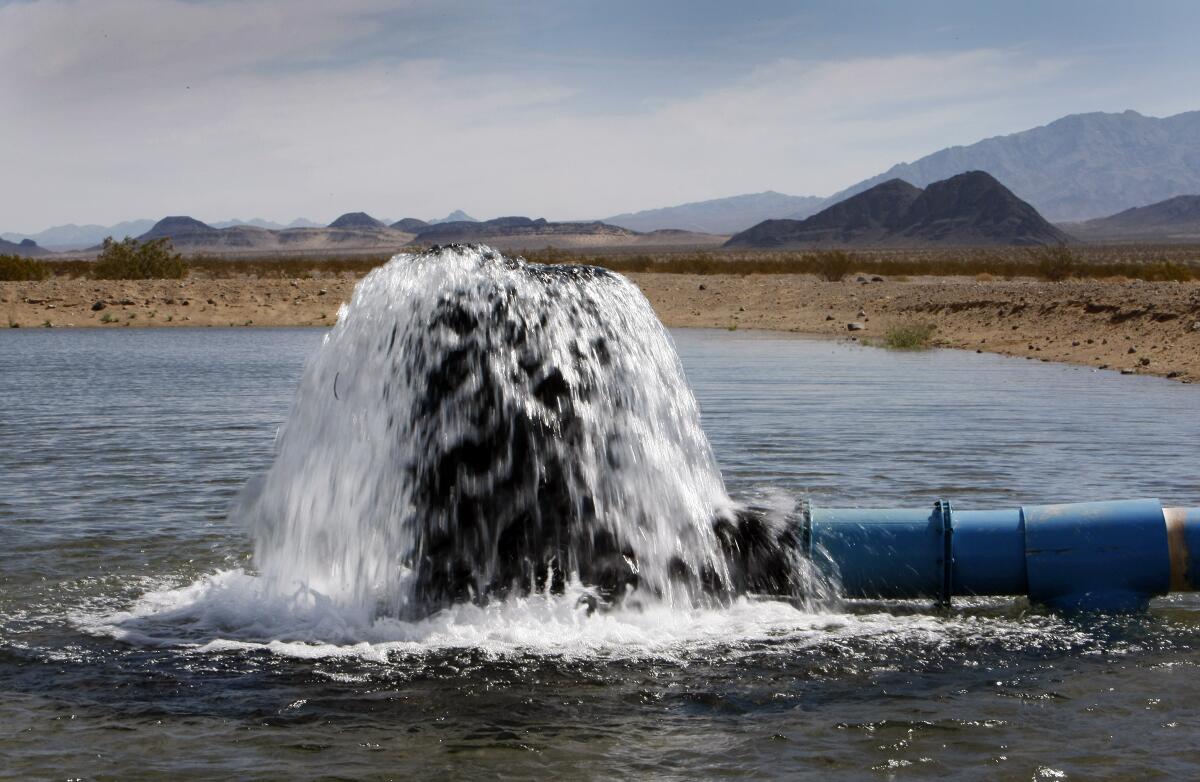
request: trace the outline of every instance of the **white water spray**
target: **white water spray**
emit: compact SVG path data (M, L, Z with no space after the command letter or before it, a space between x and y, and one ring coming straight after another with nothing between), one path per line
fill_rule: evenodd
M729 536L738 523L669 336L638 289L620 275L589 267L546 267L510 260L485 247L445 247L428 253L399 255L364 279L305 373L270 472L245 496L240 510L254 531L256 561L268 596L311 595L368 622L379 616L419 616L453 603L522 592L559 591L569 582L581 583L608 600L631 593L672 604L695 600L698 593L727 593L740 579L729 557Z

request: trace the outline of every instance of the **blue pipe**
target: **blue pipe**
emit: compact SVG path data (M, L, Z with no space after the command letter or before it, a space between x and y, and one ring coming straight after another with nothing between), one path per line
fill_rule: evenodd
M954 596L1027 595L1031 601L1059 610L1131 611L1144 609L1151 598L1173 591L1192 591L1200 581L1200 508L1164 508L1157 499L1030 506L1006 510L958 511L940 499L931 510L869 509L830 509L801 505L802 537L810 560L850 598L933 598L948 606Z

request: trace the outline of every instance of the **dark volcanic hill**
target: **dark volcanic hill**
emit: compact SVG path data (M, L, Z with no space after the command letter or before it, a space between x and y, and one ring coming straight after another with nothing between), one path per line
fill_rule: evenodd
M387 227L384 223L363 212L354 212L343 214L329 224L328 228L339 229L349 229L380 228Z
M392 223L389 227L402 231L410 233L418 233L429 225L426 221L415 218L404 218Z
M908 226L900 233L907 239L944 244L993 244L1044 245L1071 242L1071 237L1049 223L1028 203L1020 199L987 172L971 171L929 185L909 209L905 217Z
M1132 208L1110 216L1063 226L1073 234L1090 241L1156 241L1161 242L1200 241L1200 195L1182 195L1145 206Z
M139 242L163 238L169 238L175 245L194 244L202 244L219 235L220 230L206 224L189 216L168 216L158 221L150 230L138 237Z
M912 204L922 194L921 190L899 179L893 179L842 201L804 220L786 219L767 220L732 237L726 245L733 247L771 247L795 244L820 244L867 243L881 242L900 226L902 218Z
M14 255L22 257L37 257L52 254L51 251L41 247L33 240L27 238L17 242L11 242L0 238L0 255Z
M1069 236L1043 219L1033 207L1021 200L985 171L970 171L933 184L922 190L898 179L888 180L832 206L804 220L776 220L766 221L731 238L726 247L756 248L815 245L902 245L925 244L960 245L1046 245L1071 241Z

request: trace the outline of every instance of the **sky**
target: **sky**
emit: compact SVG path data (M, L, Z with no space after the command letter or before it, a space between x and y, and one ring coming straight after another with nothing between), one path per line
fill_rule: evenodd
M0 0L0 230L31 233L60 223L100 223L184 213L207 221L258 217L284 222L300 217L326 222L347 211L366 211L380 218L436 218L459 208L478 218L518 214L556 219L583 219L763 190L822 196L941 148L1034 127L1075 112L1134 110L1157 117L1200 108L1197 1L898 2L638 1L267 0Z

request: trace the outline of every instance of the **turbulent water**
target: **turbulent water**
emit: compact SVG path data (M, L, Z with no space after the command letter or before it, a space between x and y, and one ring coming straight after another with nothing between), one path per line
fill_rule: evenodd
M455 603L574 588L589 605L632 597L684 607L705 596L731 596L753 585L787 593L797 569L788 561L786 520L736 511L725 489L673 344L641 292L625 278L595 267L529 265L481 246L454 246L398 257L366 276L306 371L270 472L252 488L238 513L250 521L265 597L274 602L292 599L303 608L325 602L363 623L379 617L419 618Z

